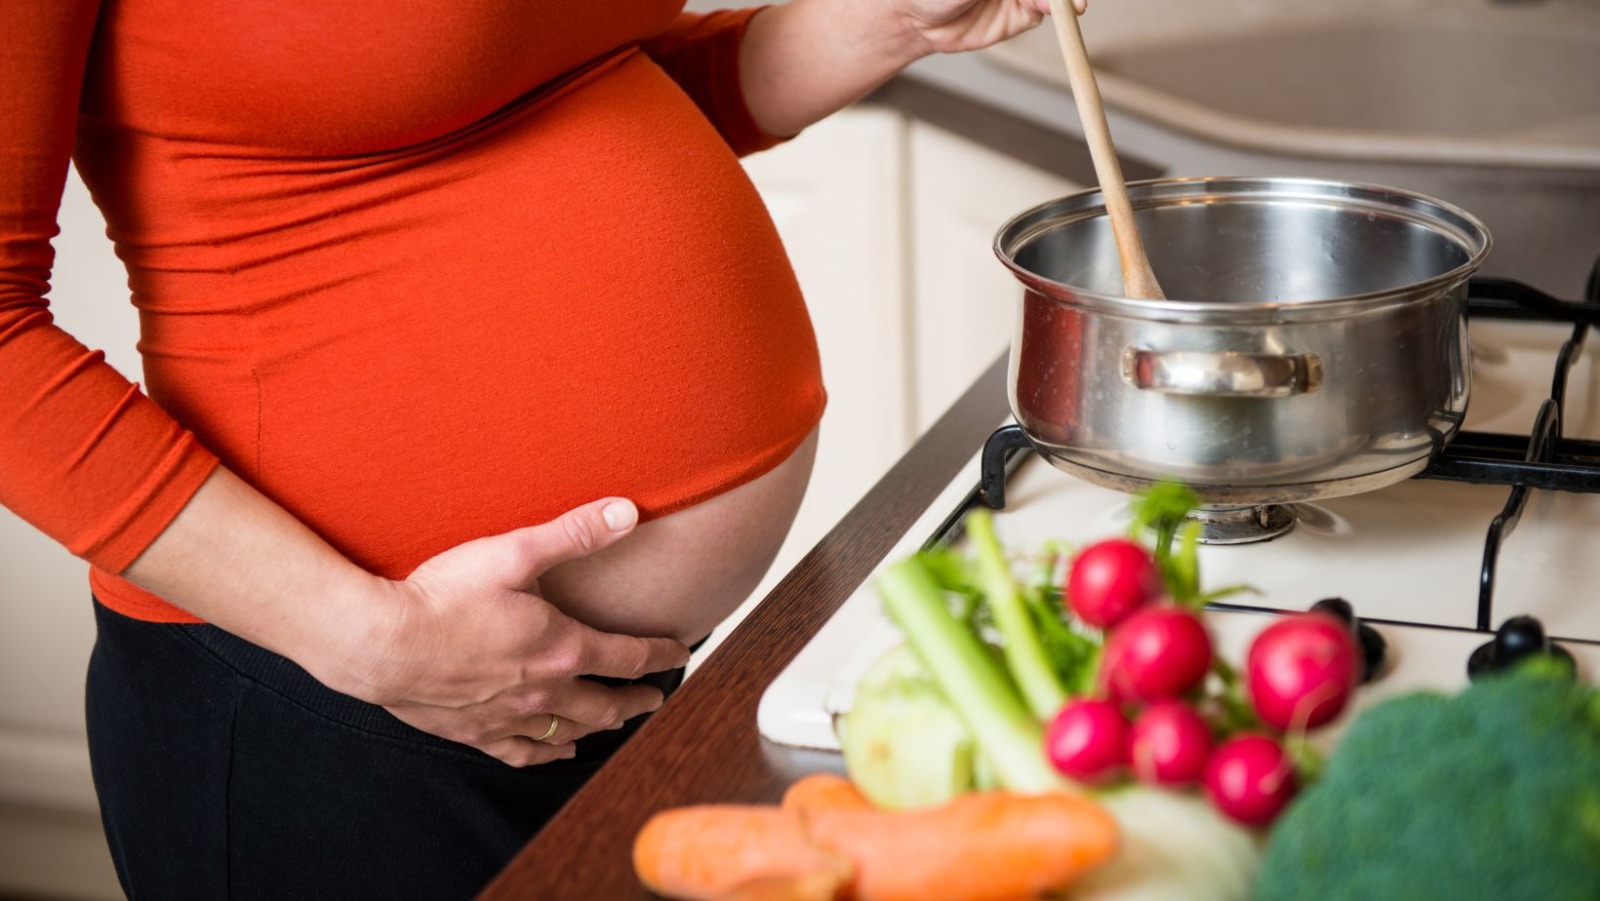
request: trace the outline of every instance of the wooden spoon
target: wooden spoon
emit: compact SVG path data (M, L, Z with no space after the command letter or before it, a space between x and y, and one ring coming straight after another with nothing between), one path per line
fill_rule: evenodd
M1122 270L1124 295L1133 298L1163 299L1164 295L1150 266L1134 217L1121 168L1112 142L1102 101L1083 41L1076 13L1068 0L1050 0L1053 21L1068 73L1070 85L1114 232Z

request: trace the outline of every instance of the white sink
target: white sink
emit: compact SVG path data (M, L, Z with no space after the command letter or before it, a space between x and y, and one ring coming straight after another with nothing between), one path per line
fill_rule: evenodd
M1102 0L1083 21L1105 103L1164 126L1224 144L1257 150L1311 156L1571 168L1600 168L1600 6L1552 0L1428 9L1397 15L1368 14L1339 19L1243 21L1234 30L1159 36L1142 42L1124 34L1098 43L1092 30L1095 14L1113 15L1114 0ZM1038 29L990 52L992 61L1057 84L1067 83L1059 53L1049 29Z

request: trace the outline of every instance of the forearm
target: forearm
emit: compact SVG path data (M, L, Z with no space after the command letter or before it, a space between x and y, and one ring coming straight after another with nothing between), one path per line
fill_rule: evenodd
M771 135L789 136L866 95L907 65L931 52L927 43L904 15L894 11L891 4L850 0L794 0L761 12L750 21L740 53L740 76L746 104L755 122Z
M323 682L351 693L360 688L366 674L360 668L366 661L357 653L383 618L380 608L387 598L386 581L356 566L285 510L224 468L219 467L153 543L121 575L214 625L298 662Z

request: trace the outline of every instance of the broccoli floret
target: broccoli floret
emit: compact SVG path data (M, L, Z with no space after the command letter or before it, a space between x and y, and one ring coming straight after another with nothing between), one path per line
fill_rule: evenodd
M1517 672L1482 680L1454 697L1422 692L1389 700L1357 717L1338 746L1322 778L1299 797L1274 827L1256 891L1256 899L1540 899L1600 899L1600 722L1595 691L1545 667L1529 666Z

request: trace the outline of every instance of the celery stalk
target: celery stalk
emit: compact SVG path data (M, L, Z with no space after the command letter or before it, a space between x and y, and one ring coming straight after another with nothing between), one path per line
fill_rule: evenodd
M1032 617L1013 577L987 511L975 510L966 517L965 526L975 554L981 587L986 597L996 627L1000 633L1008 667L1034 716L1041 722L1052 719L1067 700L1068 694L1051 661Z
M1000 785L1016 791L1041 792L1069 788L1069 784L1049 763L1044 753L1042 728L1017 693L1001 665L975 633L951 614L945 595L919 558L911 558L889 567L875 583L891 618L895 621L953 709L964 722L995 771Z

